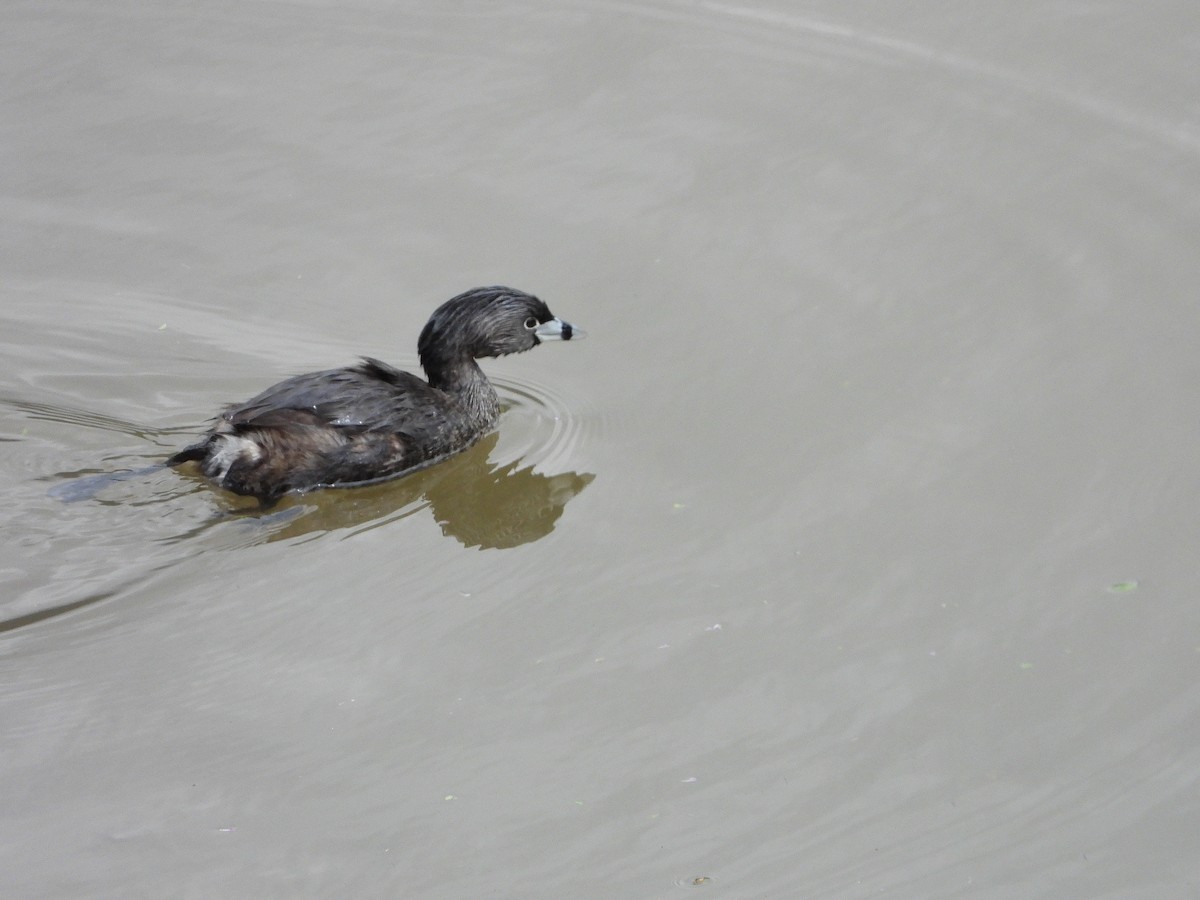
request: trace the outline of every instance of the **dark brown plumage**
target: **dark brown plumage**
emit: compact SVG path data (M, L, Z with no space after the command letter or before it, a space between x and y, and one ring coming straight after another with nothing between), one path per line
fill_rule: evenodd
M168 465L197 461L204 475L223 488L269 501L287 492L366 483L394 477L464 450L495 425L500 410L496 393L475 359L526 351L548 339L568 340L582 336L576 328L554 317L544 302L526 293L504 287L475 288L444 303L432 315L417 341L420 359L429 381L369 358L354 366L292 377L223 412L206 438L168 458Z

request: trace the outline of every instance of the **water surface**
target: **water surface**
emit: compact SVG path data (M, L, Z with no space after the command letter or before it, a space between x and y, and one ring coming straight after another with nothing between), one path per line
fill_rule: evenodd
M7 897L671 897L685 890L726 897L1186 898L1197 895L1200 749L1196 300L1200 230L1199 11L1186 2L868 5L586 0L449 5L270 2L103 3L9 2L0 13L0 359L0 476L0 723L0 893ZM448 464L392 484L296 497L263 515L169 469L104 484L93 496L62 497L79 478L152 466L203 428L207 416L287 375L372 356L413 368L416 335L435 304L468 287L494 282L534 291L590 338L488 363L507 406L497 434Z

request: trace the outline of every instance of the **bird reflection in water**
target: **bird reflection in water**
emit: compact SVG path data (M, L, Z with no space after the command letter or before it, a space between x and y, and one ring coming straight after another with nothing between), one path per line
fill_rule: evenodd
M522 465L523 460L495 464L488 459L500 436L493 432L464 453L398 480L365 487L323 490L304 495L283 497L269 512L256 514L254 518L272 530L268 541L290 539L318 532L351 529L356 532L377 528L428 508L445 535L454 538L468 548L511 548L540 539L551 532L568 502L594 480L594 474L570 472L547 475L534 471L532 465Z

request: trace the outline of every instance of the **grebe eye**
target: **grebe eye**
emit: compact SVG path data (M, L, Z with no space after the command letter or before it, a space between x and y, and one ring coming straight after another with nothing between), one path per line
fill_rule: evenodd
M526 319L524 323L525 330L533 330L537 328L539 324L538 320L534 317L531 316Z

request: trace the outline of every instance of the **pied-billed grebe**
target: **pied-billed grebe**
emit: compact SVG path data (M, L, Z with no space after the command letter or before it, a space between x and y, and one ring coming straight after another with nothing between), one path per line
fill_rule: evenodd
M429 381L367 357L357 366L299 375L280 382L252 399L224 410L206 438L168 458L170 466L196 460L205 476L229 491L270 500L287 492L384 480L430 464L467 448L495 425L500 411L496 391L474 360L530 350L544 340L568 340L582 336L576 328L553 316L546 304L534 296L504 286L471 289L439 306L423 329L418 340L419 359Z

